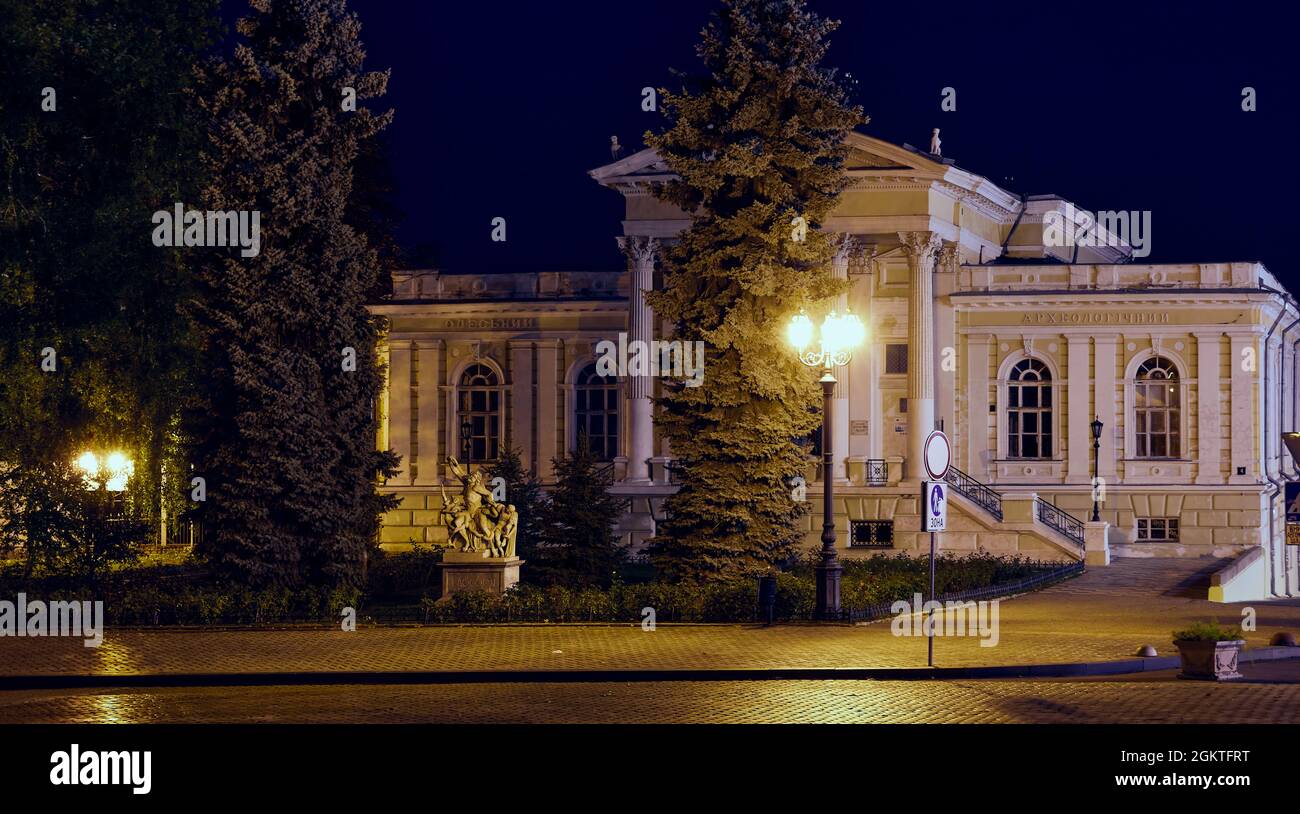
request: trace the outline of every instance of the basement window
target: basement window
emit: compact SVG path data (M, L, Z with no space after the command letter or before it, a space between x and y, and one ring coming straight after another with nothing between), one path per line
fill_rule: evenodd
M1137 540L1145 542L1177 542L1179 538L1179 518L1161 518L1149 517L1137 519Z
M893 548L893 521L883 520L856 520L851 522L850 548Z

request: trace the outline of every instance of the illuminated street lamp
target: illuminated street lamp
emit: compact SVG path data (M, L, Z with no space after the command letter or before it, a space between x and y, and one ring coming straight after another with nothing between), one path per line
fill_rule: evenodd
M833 406L835 385L834 368L849 363L854 349L866 340L866 326L851 312L840 315L833 311L827 315L818 331L803 311L792 318L787 330L787 339L805 366L822 368L823 408L822 446L823 464L823 520L821 561L816 567L816 616L821 619L840 619L840 583L842 570L835 547L836 538L833 513Z
M128 479L134 474L134 463L124 453L117 451L107 454L102 461L96 454L90 451L84 451L74 462L81 473L86 488L93 491L102 488L109 492L120 492L125 491ZM101 480L101 470L107 477Z

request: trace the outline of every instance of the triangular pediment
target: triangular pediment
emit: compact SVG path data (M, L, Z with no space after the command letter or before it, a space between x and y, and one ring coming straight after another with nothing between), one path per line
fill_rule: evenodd
M848 137L851 149L846 165L847 171L893 171L905 174L917 173L933 177L942 176L949 163L931 157L916 150L887 142L853 131ZM661 180L671 176L672 172L652 148L646 148L590 171L591 178L605 185L612 186L648 180Z

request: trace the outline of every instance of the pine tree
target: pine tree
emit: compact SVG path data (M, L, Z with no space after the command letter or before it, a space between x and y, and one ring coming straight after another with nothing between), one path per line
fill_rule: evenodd
M595 459L584 434L580 435L577 450L571 454L554 459L556 485L543 509L536 571L544 581L584 587L595 586L608 587L614 574L626 559L626 547L622 545L614 531L614 526L625 507L625 501L610 495L612 473Z
M679 339L706 343L704 384L693 388L667 380L659 422L680 465L680 490L669 498L651 552L658 568L671 578L713 579L759 573L791 554L801 537L796 524L804 506L791 500L788 480L802 470L804 454L794 440L807 435L819 422L817 380L783 343L782 328L794 313L842 290L829 275L830 237L819 231L846 185L847 132L866 120L832 70L820 66L836 24L807 11L803 0L725 0L705 29L697 51L705 70L685 79L682 93L660 92L669 129L645 138L677 176L656 193L690 213L691 225L667 254L663 288L649 295L657 316L671 322ZM806 240L796 240L792 221L801 216L807 224Z
M205 552L220 569L254 584L356 585L376 537L381 513L397 501L376 493L376 479L394 474L396 456L375 450L377 399L383 380L375 349L381 326L365 307L381 272L374 250L348 217L364 208L353 207L353 167L361 146L391 121L391 110L377 116L363 106L344 109L349 88L360 101L384 94L388 74L364 72L360 25L343 0L250 0L252 13L236 25L243 39L230 59L216 61L203 71L201 103L211 119L205 163L212 182L202 201L206 210L260 211L261 243L259 255L245 258L234 248L204 266L196 317L202 326L207 364L203 408L196 418L195 475L206 478Z
M541 483L534 473L524 468L517 448L510 447L503 450L497 462L489 470L489 478L502 477L506 485L505 502L514 506L518 514L516 545L516 555L531 563L537 556L536 549L538 544L541 515L545 501ZM526 566L523 572L526 577L532 572Z

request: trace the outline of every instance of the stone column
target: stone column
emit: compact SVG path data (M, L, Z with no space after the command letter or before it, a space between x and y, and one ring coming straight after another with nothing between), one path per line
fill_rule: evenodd
M419 462L415 485L437 485L440 481L440 436L442 429L438 422L441 370L442 339L424 339L415 342L418 354L417 417L418 435L415 441Z
M1065 381L1068 413L1067 444L1067 483L1091 483L1092 459L1092 441L1090 424L1094 417L1091 410L1090 336L1086 334L1071 334L1066 337L1068 345L1067 366Z
M908 455L906 465L906 480L916 482L926 478L923 451L925 439L934 428L934 403L935 399L933 265L941 243L940 236L931 232L900 232L899 236L908 257L910 281L908 320L909 347L908 356Z
M389 398L389 438L390 448L401 457L398 472L392 480L395 485L409 485L411 481L412 440L410 431L412 411L411 367L413 343L408 339L391 340L389 356L390 393Z
M1252 332L1230 332L1231 398L1230 429L1230 484L1253 484L1263 470L1259 465L1260 457L1256 452L1256 438L1263 426L1258 421L1259 410L1256 399L1260 366L1265 363L1259 352L1261 344ZM1239 468L1245 474L1238 474Z
M510 388L512 409L510 430L504 443L518 451L523 469L530 470L533 465L533 396L534 378L532 341L511 340L509 344L510 362Z
M1102 336L1094 336L1095 350L1093 368L1094 394L1094 415L1102 421L1104 426L1099 449L1099 475L1109 483L1114 483L1117 475L1116 456L1114 440L1117 428L1115 406L1115 387L1116 357L1119 337L1112 335Z
M849 432L850 428L849 401L848 395L851 387L851 365L844 365L834 371L837 381L834 401L832 439L834 462L831 476L837 483L846 483L848 479ZM838 281L847 281L849 261L857 249L857 240L848 234L837 234L831 238L835 250L832 261L832 276ZM840 315L849 311L848 289L836 298L835 309ZM867 348L857 348L854 355L867 352Z
M558 373L560 361L563 357L563 348L561 339L539 340L536 377L538 390L537 409L537 451L536 470L539 478L548 483L554 478L553 460L558 454L557 444L559 405L563 404L558 384Z
M1198 447L1190 457L1197 462L1196 483L1202 485L1219 485L1224 483L1221 467L1222 463L1222 422L1220 398L1220 375L1222 333L1195 333L1197 360L1197 425Z
M991 337L987 334L972 334L967 336L967 460L962 466L970 475L978 480L984 480L988 446L989 400L989 346Z
M932 295L934 303L935 368L937 377L935 388L935 415L956 451L961 429L956 417L957 362L957 347L955 325L955 311L948 296L956 289L960 259L960 250L957 243L944 243L938 254Z
M871 391L868 398L868 458L880 460L885 459L884 444L885 435L883 393L879 383L885 369L886 344L872 341L870 373Z
M629 289L629 341L643 341L647 350L653 338L653 313L646 301L645 292L652 290L654 265L660 246L658 239L651 237L629 236L618 238L618 244L628 258L631 277ZM654 456L653 441L653 382L648 375L627 378L626 400L629 419L629 429L627 481L643 483L650 481L649 459Z

